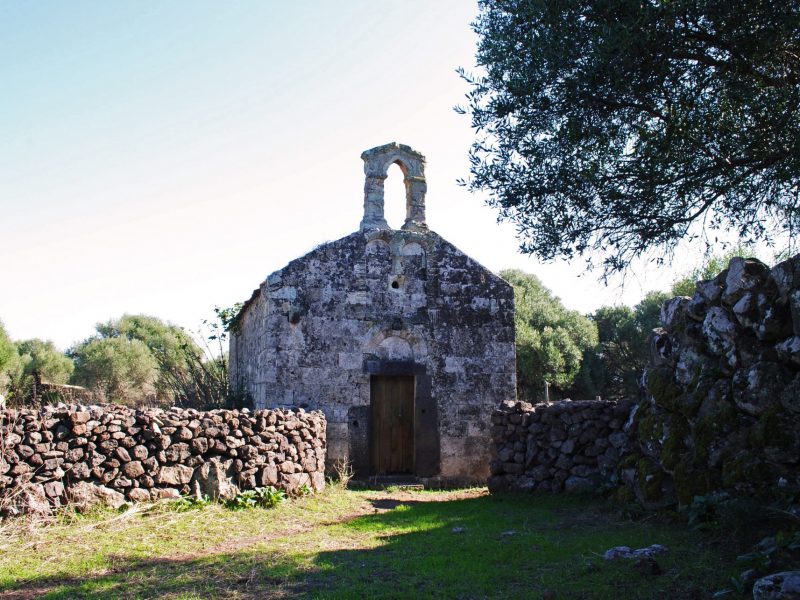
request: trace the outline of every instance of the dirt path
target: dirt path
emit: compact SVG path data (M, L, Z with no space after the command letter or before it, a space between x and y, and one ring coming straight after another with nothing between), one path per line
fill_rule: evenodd
M238 552L259 543L309 532L320 527L326 527L346 523L366 515L386 512L399 506L423 503L452 501L476 498L488 495L487 488L471 488L452 492L421 492L399 489L367 491L359 492L365 501L361 503L353 510L332 521L309 523L294 522L291 526L267 534L228 539L222 543L195 553L175 554L177 559L191 559L218 554Z

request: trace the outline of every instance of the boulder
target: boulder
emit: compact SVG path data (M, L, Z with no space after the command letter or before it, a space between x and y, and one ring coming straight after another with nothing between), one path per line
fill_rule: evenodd
M739 334L737 325L729 316L726 310L721 307L711 307L706 314L703 324L703 332L710 350L717 355L724 355L735 349L736 345L736 339Z
M151 496L150 492L146 489L140 488L133 488L128 491L128 497L131 501L138 502L147 502L151 500Z
M70 486L69 490L70 502L79 512L83 512L96 505L102 505L113 509L117 509L125 504L125 498L123 494L107 487L81 481Z
M779 301L785 301L792 289L800 287L800 255L788 259L772 267L770 280L771 279L777 289Z
M691 298L679 296L681 297L675 297L663 303L660 315L662 326L668 330L672 330L685 320L686 312Z
M175 465L171 466L162 466L159 470L158 474L155 479L158 484L171 486L188 484L191 481L194 470L190 467L183 465Z
M54 500L60 499L64 495L65 489L63 483L60 481L49 481L44 484L44 489L46 496Z
M123 465L121 471L127 476L131 478L136 478L144 475L145 471L140 461L132 461L134 462L129 462Z
M738 408L747 414L757 416L778 403L784 384L784 372L778 364L770 362L757 362L749 367L740 369L735 372L732 380L733 392L733 399Z
M722 303L732 306L747 292L763 286L770 276L770 268L758 259L750 258L733 257L730 262L725 280L725 287L721 297Z
M696 283L696 289L706 304L711 305L717 303L722 293L723 285L716 278L711 280L701 280Z
M232 461L226 461L224 464L220 459L215 457L197 468L192 479L192 489L198 490L200 494L206 495L214 500L226 500L234 497L239 493L239 489L233 482L232 478L229 473L231 471L230 466Z
M595 486L591 480L585 477L577 476L569 476L564 483L564 488L566 492L577 493L594 491Z
M166 459L171 462L176 462L178 463L183 462L191 456L191 452L189 448L188 444L182 442L173 444L166 449L165 452Z
M779 357L785 362L800 366L800 336L792 336L775 346L775 349Z
M13 514L24 514L44 516L51 514L51 505L49 502L43 486L40 484L25 484L20 494L15 498L10 512Z
M796 600L800 599L800 571L785 571L766 576L761 578L756 581L753 587L753 600Z

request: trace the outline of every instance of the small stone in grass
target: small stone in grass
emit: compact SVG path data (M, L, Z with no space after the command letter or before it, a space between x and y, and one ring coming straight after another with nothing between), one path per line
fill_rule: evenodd
M654 558L646 556L647 557L641 557L636 560L633 566L635 570L644 575L659 575L663 573L660 565Z

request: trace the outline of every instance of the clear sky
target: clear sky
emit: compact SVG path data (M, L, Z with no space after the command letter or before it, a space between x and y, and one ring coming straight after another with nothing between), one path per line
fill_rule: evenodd
M13 339L50 338L62 349L92 334L95 323L130 313L151 314L192 329L214 309L246 299L268 274L321 243L357 230L363 207L363 150L392 141L408 144L427 156L427 217L431 228L494 271L513 266L537 274L569 307L588 313L603 304L636 303L647 290L667 288L675 273L692 265L676 265L673 271L638 268L621 291L617 282L605 288L595 272L580 277L584 264L542 264L518 253L513 225L496 223L495 212L455 183L468 174L467 153L472 136L468 118L452 111L468 90L454 69L473 66L475 38L469 27L477 7L470 0L338 1L136 2L0 1L0 317ZM387 181L387 216L391 225L400 226L404 209L401 174L394 166Z

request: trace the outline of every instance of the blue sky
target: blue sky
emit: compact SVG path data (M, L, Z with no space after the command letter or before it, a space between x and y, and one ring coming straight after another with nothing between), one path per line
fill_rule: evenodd
M42 337L64 348L92 334L95 323L129 313L151 314L192 329L214 308L246 299L267 275L318 244L354 232L361 218L363 195L362 150L392 141L407 143L427 156L429 226L494 271L513 266L537 274L571 308L587 312L603 304L637 302L647 290L667 287L675 273L639 269L622 290L600 284L595 273L580 277L582 264L542 264L518 253L512 225L497 225L495 213L455 183L468 174L469 118L453 112L467 90L454 69L473 65L475 39L469 27L477 7L467 0L265 2L1 2L0 9L0 318L14 339ZM390 224L400 226L404 204L400 171L394 166L387 182L387 214Z

